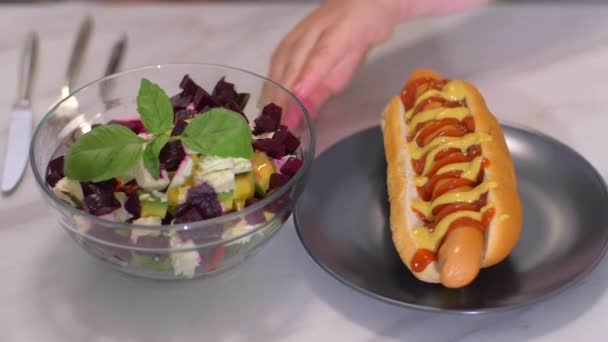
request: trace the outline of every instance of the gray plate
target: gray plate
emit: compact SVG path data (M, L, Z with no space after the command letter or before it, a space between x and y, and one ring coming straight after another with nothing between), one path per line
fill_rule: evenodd
M389 211L386 188L386 165L380 128L376 127L358 133L343 140L315 159L308 184L296 207L294 218L299 237L307 251L320 266L343 283L374 297L411 308L435 311L474 313L510 309L535 302L555 294L578 280L597 265L605 253L608 240L608 193L603 179L585 159L573 150L554 139L538 133L510 126L502 125L515 164L520 192L524 208L524 224L521 239L511 255L504 261L493 267L482 269L477 279L467 287L460 289L450 289L416 280L401 262L392 243L389 225Z

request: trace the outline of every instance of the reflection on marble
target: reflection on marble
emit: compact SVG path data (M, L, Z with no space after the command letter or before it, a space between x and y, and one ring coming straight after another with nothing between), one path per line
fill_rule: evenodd
M208 281L175 283L153 282L125 276L107 268L83 254L59 228L39 196L29 169L19 189L10 197L0 198L0 272L3 276L0 294L0 341L249 341L308 341L315 340L376 341L567 341L571 340L604 341L606 334L600 327L608 311L608 273L605 261L579 284L546 301L524 309L481 316L463 316L416 312L374 300L345 287L318 267L302 248L291 221L256 257L233 272ZM606 175L608 171L608 154L603 150L608 108L605 99L605 77L608 73L608 6L499 5L453 17L415 21L399 26L390 42L373 51L347 91L327 104L317 123L320 152L346 135L378 123L378 115L388 98L400 88L405 76L411 69L422 65L437 68L450 77L464 77L476 83L499 118L538 129L570 144ZM95 16L94 36L79 83L83 84L101 76L113 41L126 31L130 39L125 67L168 62L222 62L265 74L273 46L294 24L314 7L308 5L275 3L271 5L227 4L110 7L80 4L20 6L11 4L0 8L0 32L11 32L0 37L0 64L2 68L0 103L7 111L16 93L16 67L23 35L35 25L41 37L41 66L34 94L34 107L38 121L58 94L78 20L73 20L89 12ZM7 119L0 120L0 137L7 137Z

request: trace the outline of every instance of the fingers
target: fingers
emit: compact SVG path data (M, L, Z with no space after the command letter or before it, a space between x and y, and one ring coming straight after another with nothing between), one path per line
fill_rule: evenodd
M344 58L348 49L350 38L347 30L337 28L335 29L323 31L299 73L294 91L298 97L307 97L327 74L331 70Z
M327 73L326 77L317 84L308 96L300 98L303 104L307 109L312 118L316 118L318 111L329 98L342 90L349 83L358 67L362 62L367 54L367 50L361 50L348 55L344 58L331 70ZM293 129L297 129L302 122L304 118L299 107L293 102L291 102L292 105L288 107L287 111L284 116L284 121L287 126Z

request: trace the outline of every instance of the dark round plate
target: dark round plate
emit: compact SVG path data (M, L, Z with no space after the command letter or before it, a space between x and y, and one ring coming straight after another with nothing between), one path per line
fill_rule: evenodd
M313 164L308 184L295 209L294 218L297 231L306 250L319 265L344 284L374 297L410 308L437 311L476 313L510 309L533 303L557 293L578 280L597 265L605 253L608 241L608 192L601 176L581 155L551 137L530 130L502 125L515 164L524 211L524 225L519 243L508 258L495 266L481 270L477 279L467 287L459 289L447 289L440 285L421 282L414 278L400 260L392 242L389 224L389 210L386 187L386 165L380 128L374 127L358 133L343 140L320 155Z

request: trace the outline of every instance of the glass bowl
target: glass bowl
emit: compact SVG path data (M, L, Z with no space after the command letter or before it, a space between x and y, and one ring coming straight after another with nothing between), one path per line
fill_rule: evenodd
M266 78L238 68L213 64L170 64L147 66L119 73L93 82L75 91L52 108L35 128L30 150L30 166L43 197L66 232L84 251L121 271L134 275L157 279L188 279L213 275L237 265L256 253L271 237L279 231L292 212L293 208L305 185L315 150L315 135L310 116L300 101L283 87ZM179 85L182 77L187 74L202 87L209 90L223 77L235 86L237 92L251 94L244 111L250 123L273 98L275 103L280 97L284 120L287 110L301 118L299 127L289 127L302 141L296 154L304 163L288 183L265 198L239 211L203 221L181 224L147 226L113 221L103 217L94 216L69 205L57 197L45 181L46 169L50 160L60 154L81 134L86 133L95 123L105 123L114 119L138 118L136 99L141 79L145 78L160 85L170 97L180 92ZM153 238L137 238L143 236Z

